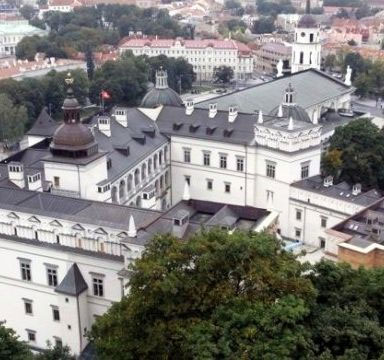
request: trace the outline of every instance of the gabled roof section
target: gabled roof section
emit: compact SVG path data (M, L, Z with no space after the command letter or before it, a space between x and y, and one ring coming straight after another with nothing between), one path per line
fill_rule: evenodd
M56 123L50 116L47 111L47 107L44 107L38 117L31 129L27 132L27 135L36 136L38 136L51 137L60 124Z
M59 285L55 289L56 292L72 296L77 296L89 288L83 277L79 268L75 262L69 270Z

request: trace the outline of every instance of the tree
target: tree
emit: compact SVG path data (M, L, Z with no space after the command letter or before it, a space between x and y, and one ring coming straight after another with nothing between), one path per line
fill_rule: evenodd
M34 360L76 360L75 356L71 355L70 348L67 346L57 345L53 346L49 341L48 343L48 349L34 357Z
M113 353L113 360L128 359L250 359L294 359L296 353L307 353L312 351L309 335L302 323L308 313L306 303L313 300L315 295L310 282L301 275L305 267L295 260L293 254L281 250L279 242L271 236L264 234L236 232L231 235L224 231L216 231L196 233L186 243L170 235L158 236L149 244L142 257L131 267L130 294L110 309L93 327L90 335L98 351L98 357L102 360L111 358Z
M88 79L91 80L93 79L94 72L95 66L93 58L93 54L92 50L90 46L88 46L86 51L85 54L86 63L87 67L87 71Z
M18 106L14 105L8 96L4 94L0 93L0 141L9 144L21 138L24 134L25 125L27 122L27 109L23 106Z
M330 146L323 160L323 170L338 176L338 180L344 180L352 184L357 183L361 183L365 189L375 187L384 190L384 171L382 164L384 161L384 134L368 119L357 119L342 127L337 127L334 134L330 139Z
M35 35L36 36L27 36L25 37L17 44L16 49L16 57L19 59L28 59L29 61L33 61L38 50L37 49L40 40L39 36Z
M352 39L348 41L348 45L351 46L357 46L357 42L353 39Z
M33 6L29 5L23 5L19 10L20 13L25 19L30 20L33 18L36 12L35 8Z
M332 71L336 64L336 55L332 54L328 54L325 58L324 63L324 67L329 70Z
M0 359L25 360L32 360L32 354L29 349L27 345L19 340L14 330L5 327L3 323L0 322ZM0 97L1 100L1 94Z
M349 14L347 10L343 8L339 9L339 10L336 15L336 17L341 18L347 18L345 19L349 18Z
M353 80L359 75L366 72L369 66L369 64L359 53L353 52L349 52L345 55L343 63L343 71L345 72L348 65L353 69L352 77L352 81Z
M261 17L261 18L255 21L252 28L252 33L257 34L271 33L276 30L275 29L274 20L272 17Z
M217 67L214 71L214 82L216 83L229 84L232 79L234 76L234 72L232 68L233 67L227 66L219 66L221 67Z

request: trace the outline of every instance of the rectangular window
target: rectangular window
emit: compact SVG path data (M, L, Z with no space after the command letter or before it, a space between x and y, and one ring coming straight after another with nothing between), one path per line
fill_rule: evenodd
M267 190L266 189L266 193L267 203L271 203L271 204L273 203L274 193L273 191Z
M28 341L31 342L35 342L36 340L36 332L32 330L26 330L27 332Z
M325 238L321 237L319 237L319 244L320 248L325 248L326 242Z
M301 239L301 229L296 228L295 231L295 235L296 239L299 239L297 240Z
M244 170L244 158L237 158L237 171L243 172Z
M54 186L56 187L60 187L60 178L56 176L54 176Z
M33 315L33 313L32 300L24 299L23 298L24 302L24 305L25 313L29 315Z
M276 165L275 163L271 163L269 161L266 165L266 176L271 178L275 178L276 170Z
M47 270L47 275L48 285L51 286L56 287L58 283L57 278L57 270L56 268L52 268L48 267Z
M326 228L327 226L327 218L325 217L321 217L321 226L322 228Z
M302 164L301 167L301 179L304 179L309 177L309 165L307 162L306 164Z
M59 308L56 306L52 306L52 311L53 321L60 321L60 315Z
M207 190L212 190L213 188L213 181L209 179L207 179Z
M229 183L225 183L225 190L224 188L225 192L226 193L230 193L231 191L231 184Z
M203 155L203 162L204 166L210 166L210 153L205 152Z
M96 296L102 297L104 296L103 279L94 277L93 280L93 295Z
M227 155L220 155L220 168L226 169L227 167Z
M191 150L189 149L184 149L184 162L186 163L190 163L191 161Z
M20 262L21 274L21 276L22 280L29 281L31 281L31 268L30 261L24 260Z
M55 346L59 348L62 348L63 346L62 339L58 337L54 337L55 341Z
M185 181L186 182L187 182L190 187L191 181L191 177L186 175L185 177L184 175Z
M296 220L301 221L302 219L302 211L300 210L296 210Z

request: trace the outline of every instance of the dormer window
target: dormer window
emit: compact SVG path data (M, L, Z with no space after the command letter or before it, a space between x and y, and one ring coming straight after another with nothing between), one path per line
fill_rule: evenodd
M20 165L9 165L9 171L12 172L22 172L22 166Z
M107 184L103 186L98 186L98 193L104 193L110 190L110 184Z
M40 173L34 175L28 176L28 182L31 183L35 182L41 179L41 177Z

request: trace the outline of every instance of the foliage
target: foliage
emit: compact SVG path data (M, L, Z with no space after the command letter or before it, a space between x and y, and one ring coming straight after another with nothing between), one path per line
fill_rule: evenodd
M262 17L260 18L254 22L252 29L252 33L257 34L271 33L276 30L275 27L274 23L274 19L271 17Z
M336 55L332 54L328 54L325 58L324 63L324 67L332 71L332 70L336 65L336 60L337 62Z
M33 360L75 360L75 356L71 355L70 348L67 346L58 345L52 346L48 341L48 349L43 352L39 354L34 356Z
M214 76L213 74L214 82L216 83L229 84L231 80L232 80L234 76L234 72L231 66L218 66L214 71Z
M25 343L20 341L14 330L9 328L5 327L3 323L0 323L0 359L25 360L32 360L32 355L28 347ZM0 96L0 102L1 100L1 94Z
M368 188L375 187L380 189L384 189L384 170L382 166L384 159L384 134L368 119L357 119L342 127L337 127L334 134L330 140L330 145L328 150L323 159L322 168L325 174L332 174L337 176L338 180L344 180L350 183L361 183L364 188Z
M19 10L20 13L25 19L30 20L33 18L36 12L36 10L33 6L26 4L27 5L23 5Z
M328 6L345 7L358 7L362 5L362 1L360 0L324 0L324 6Z
M95 71L92 83L91 83L89 91L89 97L93 103L99 103L99 99L101 91L104 90L108 92L111 97L108 101L108 104L114 104L137 105L139 101L145 93L147 82L148 66L143 57L135 57L131 52L127 51L122 55L121 59L114 61L108 61Z
M349 14L347 10L343 8L342 8L336 13L336 17L341 18L349 19L347 18L349 18Z
M278 14L283 13L289 14L290 13L297 13L296 9L292 5L290 0L269 1L267 0L257 0L257 10L260 15L276 17Z
M357 46L357 42L353 39L352 39L348 41L348 45L351 46Z
M197 233L186 243L169 235L157 236L149 245L144 254L131 268L130 295L112 307L108 313L97 321L91 332L91 337L97 347L100 359L110 359L112 353L114 359L149 359L158 358L181 359L238 359L273 358L292 359L296 352L310 352L310 339L302 322L308 313L305 303L314 297L314 291L309 281L301 276L304 267L291 254L281 250L278 241L265 234L235 232L231 235L224 231L217 231Z
M21 105L19 106L13 104L11 100L8 96L4 94L0 94L0 141L7 143L12 143L15 141L20 139L24 134L25 125L28 119L27 115L27 111L25 107Z
M168 80L168 84L174 91L180 92L180 87L183 92L192 89L192 83L196 80L196 76L193 70L193 66L187 62L184 58L169 58L163 55L155 57L145 57L145 61L149 66L149 80L155 84L155 75L156 71L162 67L163 69L167 70Z
M95 67L92 50L90 46L88 46L85 52L85 57L87 69L87 75L89 80L92 80L93 78Z

